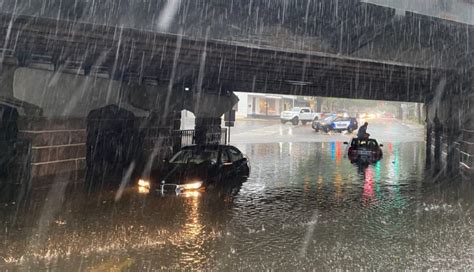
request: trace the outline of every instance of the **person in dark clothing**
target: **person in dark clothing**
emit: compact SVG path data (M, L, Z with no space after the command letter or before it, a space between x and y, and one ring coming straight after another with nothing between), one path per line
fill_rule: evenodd
M368 139L370 135L370 134L367 133L367 131L368 123L366 122L365 121L364 125L359 128L357 136L359 140Z

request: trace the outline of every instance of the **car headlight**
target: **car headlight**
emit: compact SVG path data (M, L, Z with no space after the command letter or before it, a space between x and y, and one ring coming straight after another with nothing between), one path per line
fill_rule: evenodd
M203 182L201 181L196 181L196 182L184 184L177 186L181 189L186 190L197 190L201 188L203 184Z
M142 179L139 179L138 184L139 187L144 188L148 188L149 190L150 186L150 182L146 180Z

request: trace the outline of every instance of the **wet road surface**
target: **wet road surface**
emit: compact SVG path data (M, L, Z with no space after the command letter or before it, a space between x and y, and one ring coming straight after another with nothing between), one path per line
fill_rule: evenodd
M284 271L310 269L324 270L333 269L423 269L432 268L474 270L474 189L472 183L462 183L456 180L433 184L424 171L424 146L419 137L406 137L407 132L382 123L372 128L373 135L384 134L384 157L379 163L365 167L351 164L345 155L345 147L342 143L349 135L317 135L308 127L296 127L295 142L279 142L265 139L264 143L252 143L263 136L248 137L250 143L235 142L237 146L250 157L252 165L251 178L240 187L237 183L223 189L183 196L151 194L141 194L134 188L129 188L119 197L116 191L86 193L81 187L68 186L62 181L43 191L36 191L27 203L4 202L0 208L2 221L0 237L0 270L49 268L55 271L64 271L121 269L125 270L196 269L221 271L274 269ZM328 140L303 141L310 135L315 139L326 136ZM280 125L271 124L278 136ZM387 139L391 133L398 134L398 138ZM288 131L293 126L281 125ZM255 129L246 129L249 136Z

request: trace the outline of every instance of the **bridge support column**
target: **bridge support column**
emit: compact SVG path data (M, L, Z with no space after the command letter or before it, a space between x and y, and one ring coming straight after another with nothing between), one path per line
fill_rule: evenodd
M213 117L197 117L195 121L195 143L198 145L221 144L222 134L221 123L222 121L220 117L217 118Z
M15 71L17 68L14 66L12 66L5 64L0 63L0 97L13 97L13 83Z
M448 102L449 103L448 110L448 121L446 125L447 129L446 131L447 147L446 171L448 176L457 176L459 173L459 166L460 162L458 148L458 141L460 132L458 116L459 116L458 112L455 110L460 108L456 100L451 97Z
M125 175L133 173L141 162L141 157L143 150L143 138L140 132L140 124L139 119L133 112L120 107L116 105L109 105L90 112L87 118L87 182L94 185L107 183L120 182ZM103 178L109 178L107 181Z
M432 165L432 149L433 125L430 118L429 113L429 104L425 103L426 119L426 169L431 169Z

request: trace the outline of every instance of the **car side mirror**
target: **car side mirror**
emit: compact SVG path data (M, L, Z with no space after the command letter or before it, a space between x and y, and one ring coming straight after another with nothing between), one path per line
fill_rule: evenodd
M383 147L385 145L381 144L380 143L380 147Z
M345 142L342 144L347 145L348 145L348 142Z

